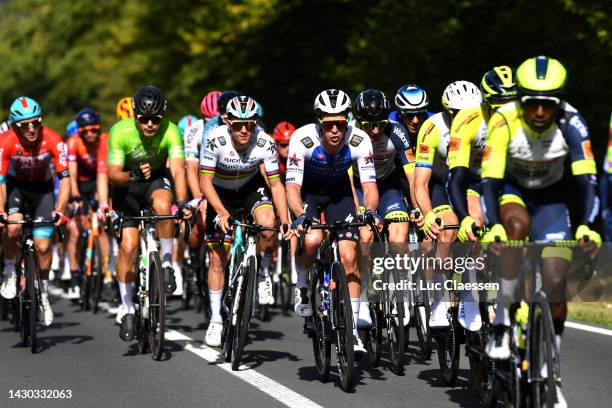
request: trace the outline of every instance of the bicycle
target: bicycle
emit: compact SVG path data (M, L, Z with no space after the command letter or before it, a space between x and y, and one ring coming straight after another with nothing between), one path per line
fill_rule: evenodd
M382 337L383 327L385 328L391 363L392 371L397 375L403 375L405 361L404 356L407 343L406 332L404 328L405 304L402 290L394 290L386 289L381 291L380 301L370 305L370 312L372 319L370 330L366 332L365 341L370 361L373 366L379 366L382 352ZM383 227L380 233L374 228L377 241L383 243L384 258L393 257L389 241L389 224L408 222L408 218L391 218L383 220ZM398 270L394 268L390 270L385 268L383 272L382 283L399 283L403 279Z
M138 341L138 349L141 354L145 354L151 351L153 360L160 361L163 355L165 336L165 319L166 299L163 274L156 236L155 225L158 221L171 220L183 220L182 214L170 215L153 215L147 210L142 210L140 216L119 216L117 230L117 241L121 243L123 222L131 220L139 222L140 232L138 263L137 261L138 284L137 295L138 301L136 317L136 337ZM190 224L186 221L184 240L188 239L190 231Z
M279 232L279 228L271 228L256 224L250 224L233 221L234 231L234 243L230 252L229 275L227 287L222 298L222 309L224 313L224 322L222 336L222 347L225 361L230 363L233 371L238 370L241 360L241 356L248 337L248 331L250 320L254 312L254 300L256 296L257 266L257 236L260 232L267 231Z
M541 284L541 252L545 246L558 246L576 248L580 241L540 241L528 247L527 254L528 265L531 269L531 291L527 302L514 303L510 309L512 337L510 343L511 355L509 361L497 361L492 368L493 374L493 382L487 406L495 407L499 398L507 405L518 406L528 404L532 407L545 407L552 408L557 400L556 388L561 385L560 364L560 355L556 342L552 315L548 298ZM521 274L519 287L525 288L525 274ZM586 266L592 269L592 259L587 255ZM588 237L584 236L584 242L588 241Z
M306 233L310 229L317 229L328 231L329 235L322 243L319 249L319 257L309 271L310 293L310 300L313 312L311 317L306 318L305 329L312 339L315 362L320 381L325 382L329 379L331 356L331 343L335 342L336 356L340 380L340 386L343 391L349 392L353 389L354 365L353 334L353 317L347 279L344 269L340 261L339 246L339 231L366 226L376 229L371 222L356 222L338 221L328 224L313 224L311 219L306 219L303 224L303 230L300 235L296 254L299 256L302 252ZM321 261L322 256L330 251L331 261Z
M19 328L20 336L20 342L23 347L27 347L29 338L30 343L31 353L37 353L37 334L36 330L37 316L40 300L40 289L41 285L39 272L36 260L33 232L34 228L53 226L57 232L59 241L62 242L65 238L62 226L56 226L55 224L59 219L59 215L52 220L33 220L27 214L23 220L7 220L0 217L0 223L7 225L23 225L21 252L16 262L16 279L18 306L18 314L14 326Z

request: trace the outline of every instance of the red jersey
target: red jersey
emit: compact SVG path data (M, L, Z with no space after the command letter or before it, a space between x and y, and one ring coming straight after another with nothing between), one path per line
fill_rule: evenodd
M51 166L53 165L59 178L67 177L69 174L66 150L66 146L59 134L50 128L43 126L41 132L38 142L34 147L24 147L21 143L20 139L12 128L0 136L0 176L5 177L7 174L20 180L38 182L51 180L52 175Z
M77 134L70 137L67 142L68 158L69 162L76 162L78 167L77 173L79 182L86 182L95 180L97 173L108 173L107 161L108 151L108 135L105 133L101 133L97 143L88 149L82 138Z

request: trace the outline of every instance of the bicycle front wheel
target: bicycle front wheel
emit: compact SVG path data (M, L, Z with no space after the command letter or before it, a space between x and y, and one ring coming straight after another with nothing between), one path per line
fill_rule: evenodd
M36 327L38 307L39 300L36 286L37 276L36 261L33 251L27 255L26 272L26 278L27 292L29 299L29 311L28 315L29 333L31 349L32 354L37 352L37 338Z
M94 314L99 311L99 305L103 288L103 276L104 270L103 259L99 251L99 245L96 239L92 250L92 300L91 298L92 305L92 309ZM105 239L101 235L98 239Z
M332 292L332 311L334 322L337 361L340 378L340 385L342 390L346 392L351 392L353 385L354 370L353 327L353 316L347 278L343 266L337 262L332 264L331 275L332 279L335 284L335 288Z
M312 266L311 273L310 301L313 313L312 320L313 318L314 333L312 336L313 349L316 366L320 382L327 382L329 378L331 358L331 336L329 335L330 327L328 314L325 313L325 306L323 303L323 296L322 289L324 285L323 276L316 263Z
M237 293L239 297L239 306L236 315L236 322L235 331L233 335L233 339L231 365L233 371L237 371L241 361L241 355L248 337L248 331L253 305L256 276L256 261L254 257L249 257L244 272L241 288L238 288Z
M159 254L156 250L150 254L149 263L149 335L153 359L159 361L162 357L164 348L165 326L165 301L164 282Z
M459 326L456 317L456 307L453 306L449 311L450 323L449 329L442 332L437 335L437 345L439 365L444 379L447 385L453 387L456 381L458 373L460 356L459 351L460 341L458 337Z
M387 335L392 367L392 371L397 375L403 375L404 369L404 358L406 343L404 325L404 308L403 295L402 291L396 290L392 291L388 290L386 294L387 301L385 305L385 314L387 321ZM393 276L393 283L399 283L399 272L395 270L389 276Z
M530 406L536 408L542 407L553 408L556 401L555 366L553 349L555 340L551 314L549 303L546 299L541 299L530 304L529 315L529 339L528 352L531 384L530 396L531 402Z

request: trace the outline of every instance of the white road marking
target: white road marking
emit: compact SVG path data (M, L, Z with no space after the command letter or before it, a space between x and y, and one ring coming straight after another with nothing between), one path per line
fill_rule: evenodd
M166 339L175 343L199 357L215 365L230 374L242 380L275 399L290 408L323 408L322 406L289 388L245 365L241 365L237 371L232 371L230 363L225 363L224 357L220 351L203 344L175 330L167 330L165 336ZM48 290L51 295L63 298L68 299L67 295L62 289L50 286ZM109 305L105 302L100 302L100 308L107 311L109 310Z
M570 321L566 321L564 326L569 327L575 329L593 333L601 334L603 335L612 336L612 330L584 324Z

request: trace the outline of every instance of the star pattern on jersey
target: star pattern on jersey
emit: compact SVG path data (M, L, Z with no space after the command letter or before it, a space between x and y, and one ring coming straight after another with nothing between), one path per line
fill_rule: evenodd
M211 150L213 153L217 147L215 140L211 139L208 139L207 144L207 149Z
M289 162L289 166L294 166L298 167L299 166L299 162L303 159L298 158L295 152L292 156L288 158Z
M268 141L269 145L270 146L266 149L272 153L272 155L276 155L277 149L276 143L273 141Z
M365 158L365 164L372 164L374 163L374 159L372 151L369 151L367 156Z

